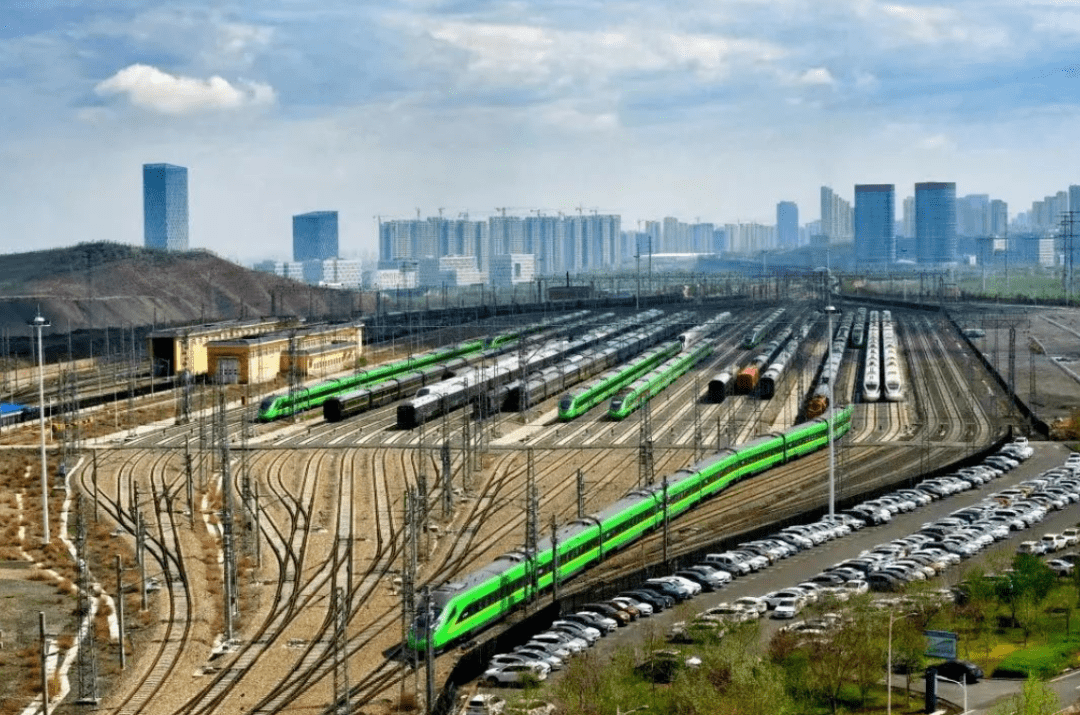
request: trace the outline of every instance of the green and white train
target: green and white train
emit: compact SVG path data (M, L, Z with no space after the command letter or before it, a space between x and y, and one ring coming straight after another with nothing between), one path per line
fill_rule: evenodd
M629 494L592 517L567 524L556 532L556 538L541 541L535 554L519 551L501 556L488 566L432 591L430 612L419 615L409 633L408 646L415 650L426 650L429 631L432 647L437 650L472 635L506 616L521 604L551 589L556 571L560 584L603 560L606 556L635 542L643 534L661 526L664 518L663 487L659 484ZM828 444L828 424L825 417L801 424L783 433L764 436L733 449L726 450L675 473L667 479L667 515L671 519L738 481L822 448ZM850 429L852 406L834 413L834 439L838 439Z

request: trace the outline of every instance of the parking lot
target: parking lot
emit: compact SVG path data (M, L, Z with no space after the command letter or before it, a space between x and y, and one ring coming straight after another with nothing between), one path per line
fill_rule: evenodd
M1014 469L978 487L936 500L907 513L897 513L885 524L867 527L803 550L758 571L738 577L717 591L701 593L682 604L616 629L592 645L592 651L603 661L617 649L630 646L643 647L646 641L666 636L677 622L685 622L698 614L747 596L757 597L804 582L839 562L855 558L883 543L918 532L923 525L944 518L957 511L983 501L989 495L1011 489L1049 469L1063 465L1069 453L1068 449L1058 443L1032 443L1034 454ZM1080 509L1075 503L1049 512L1044 519L1021 531L1008 531L1007 536L928 579L935 588L947 588L955 585L970 564L1010 558L1022 542L1039 540L1044 533L1058 533L1077 524ZM762 638L769 639L781 626L791 622L765 617L762 623ZM559 670L550 673L551 680L559 678Z

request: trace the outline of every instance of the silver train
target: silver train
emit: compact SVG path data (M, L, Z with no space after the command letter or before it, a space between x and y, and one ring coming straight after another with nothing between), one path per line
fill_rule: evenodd
M561 341L547 345L522 359L516 353L503 356L490 365L462 372L451 379L421 388L412 399L397 406L397 424L399 428L409 429L468 404L475 404L484 415L499 411L507 405L531 405L542 399L540 390L522 395L522 374L551 374L551 367L566 366L553 381L563 386L571 385L596 373L589 371L595 362L624 360L657 342L674 337L679 325L686 320L688 313L680 313L661 319L663 311L653 310L626 319L608 328L593 332L573 341ZM599 345L600 339L622 332L641 322L656 324L652 327Z

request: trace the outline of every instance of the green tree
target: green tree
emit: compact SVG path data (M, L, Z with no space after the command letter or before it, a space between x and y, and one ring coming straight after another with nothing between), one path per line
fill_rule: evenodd
M1058 697L1046 683L1032 676L1024 683L1021 692L1003 701L992 711L992 715L1052 715L1060 710L1060 705Z
M1030 596L1036 605L1042 604L1056 583L1056 576L1052 570L1043 560L1032 554L1017 554L1013 562L1013 570L1009 575L1021 597Z

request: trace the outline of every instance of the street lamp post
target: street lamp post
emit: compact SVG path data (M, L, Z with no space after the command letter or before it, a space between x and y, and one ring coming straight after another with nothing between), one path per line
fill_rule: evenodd
M45 424L44 411L44 370L42 330L52 325L42 316L39 311L35 318L28 324L37 331L37 338L39 369L39 416L41 443L40 453L41 457L41 479L43 518L43 544L47 546L50 542L47 463L46 458Z
M938 675L936 675L937 680L947 682L961 686L963 693L963 711L961 715L968 712L968 705L966 689L966 679L962 675L960 680L954 680Z

